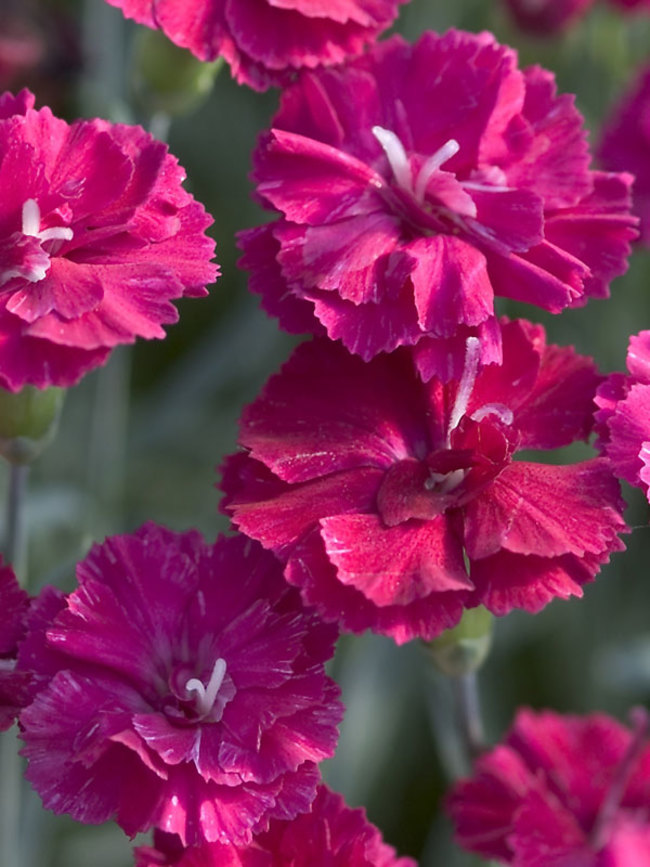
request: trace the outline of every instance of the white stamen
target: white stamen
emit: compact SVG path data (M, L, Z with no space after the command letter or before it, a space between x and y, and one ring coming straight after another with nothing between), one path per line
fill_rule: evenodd
M445 474L441 473L431 472L429 477L423 486L428 490L438 489L436 490L441 493L448 493L456 489L462 483L467 471L461 468Z
M511 409L502 404L495 403L491 404L486 404L477 409L471 416L472 420L479 422L488 415L495 415L506 425L511 425L513 421L513 413Z
M197 695L197 705L200 713L205 716L212 710L219 690L223 682L226 672L226 661L222 658L218 658L215 662L207 687L197 678L190 678L185 685L186 692L195 692Z
M72 229L68 227L53 227L40 231L40 224L41 220L40 209L36 201L32 199L28 199L24 204L22 210L22 234L24 235L38 238L42 242L53 240L72 240L74 234Z
M432 176L440 169L441 165L453 157L460 149L459 143L454 139L449 139L442 147L426 160L417 177L415 187L414 193L416 200L423 202L427 186Z
M14 670L16 666L16 659L0 659L0 671L6 671L10 672Z
M465 361L463 372L450 417L447 435L448 442L452 432L466 413L478 370L480 355L480 340L474 336L467 338L466 344Z
M24 204L22 210L22 234L37 237L40 227L40 210L36 201L32 199L28 199Z
M408 157L401 141L395 133L380 126L373 126L372 132L379 142L387 157L395 178L399 186L412 193L413 189L411 168Z

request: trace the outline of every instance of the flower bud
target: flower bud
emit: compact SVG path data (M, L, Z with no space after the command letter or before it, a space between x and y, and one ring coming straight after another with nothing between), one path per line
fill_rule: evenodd
M0 454L12 464L28 464L38 457L55 435L66 389L54 387L42 390L27 384L19 392L13 392L0 388Z
M223 64L222 58L210 63L200 61L188 51L175 45L161 32L143 28L138 33L135 45L133 68L133 88L137 99L150 113L163 112L169 115L180 115L189 113L201 104L211 91L215 77Z
M478 670L485 660L492 644L493 616L483 605L465 611L459 623L453 628L447 630L426 645L437 668L448 676L459 677Z

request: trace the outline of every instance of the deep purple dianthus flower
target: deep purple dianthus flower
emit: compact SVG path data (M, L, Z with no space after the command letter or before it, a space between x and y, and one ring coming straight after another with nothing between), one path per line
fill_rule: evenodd
M8 93L0 96L0 386L15 391L28 384L40 387L73 385L89 370L105 362L113 347L141 338L164 338L164 326L179 318L171 299L206 295L205 286L215 280L218 270L211 262L215 243L204 234L212 219L181 185L185 174L166 147L141 129L99 120L77 121L71 125L53 116L48 108L33 110L34 98L26 89L15 97Z
M136 867L415 867L415 862L409 858L396 856L394 849L383 842L379 830L368 821L364 809L352 809L346 806L341 796L321 785L310 810L290 821L272 820L268 831L255 837L251 846L243 847L215 843L189 849L180 846L177 837L158 833L154 835L155 848L143 847L138 849Z
M629 175L591 171L582 118L569 95L557 96L552 74L538 67L518 70L516 52L498 44L489 32L476 35L453 30L442 36L426 32L414 46L395 36L344 67L307 73L285 91L271 131L262 136L255 158L253 176L261 203L279 213L278 221L240 234L241 264L251 271L251 290L263 296L263 305L288 331L326 333L366 360L402 345L419 345L418 365L423 378L461 376L466 336L479 336L483 362L500 361L499 331L494 312L495 295L531 303L553 312L585 303L589 297L606 297L610 280L624 271L636 220L629 213Z
M551 36L563 31L585 14L595 0L505 0L505 4L517 24L522 30L541 36Z
M605 167L611 170L632 172L635 176L632 193L633 209L640 219L640 241L645 246L650 246L650 65L646 65L640 71L625 94L615 108L605 125L602 141L598 153L600 160Z
M642 867L650 862L650 748L647 713L638 709L633 731L601 713L580 717L522 709L504 743L478 759L473 777L457 784L448 800L448 809L457 828L456 839L465 848L512 867Z
M644 490L646 496L650 501L650 331L643 331L630 338L627 357L628 376L618 373L611 374L598 388L596 399L598 410L596 417L599 440L598 445L611 462L614 473L631 484Z
M309 809L320 777L315 763L333 754L342 711L336 686L324 673L323 664L332 654L337 630L303 607L298 593L287 585L275 557L243 537L221 538L214 546L205 544L197 531L179 535L150 523L133 535L116 536L95 547L77 569L79 589L52 605L55 615L45 629L28 637L19 663L30 670L39 689L20 719L28 777L48 808L92 825L114 818L130 836L154 826L178 835L185 846L217 841L245 845L273 819L289 819Z
M395 20L399 4L406 0L106 0L112 5L121 8L125 16L154 29L160 29L176 45L188 49L201 60L210 61L222 56L230 66L233 77L239 82L261 91L275 85L285 85L300 69L341 63L348 57L357 55Z
M29 606L29 596L18 584L12 569L0 563L0 732L8 729L12 724L19 710L23 706L26 696L28 677L25 673L16 671L16 660L18 644L25 632L25 620Z
M429 639L458 622L464 608L482 604L499 616L516 607L536 612L554 598L579 595L611 553L624 547L617 534L624 530L618 486L604 458L558 466L513 459L520 449L553 449L587 437L592 426L593 398L599 378L591 360L565 348L545 344L544 328L522 321L502 324L503 366L479 367L479 339L468 337L463 377L445 384L435 377L425 385L418 376L413 349L403 348L366 363L325 338L303 344L242 415L240 442L246 451L229 457L223 470L224 508L239 528L288 561L285 575L324 616L357 633L367 628L390 635L399 643L418 637Z

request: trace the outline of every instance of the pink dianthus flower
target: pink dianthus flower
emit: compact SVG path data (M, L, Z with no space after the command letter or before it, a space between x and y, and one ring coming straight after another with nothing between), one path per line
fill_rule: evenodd
M275 557L244 537L222 538L213 546L205 544L197 532L177 534L150 523L133 535L117 536L94 548L78 568L79 587L66 599L52 600L53 617L40 634L29 635L19 662L32 673L38 692L20 718L28 778L42 797L45 807L90 824L114 818L130 836L154 826L178 835L185 846L217 841L245 845L274 818L289 819L308 809L316 793L319 774L315 763L333 754L341 712L337 686L324 674L323 662L331 656L337 631L301 605L299 594L287 585Z
M606 297L610 280L624 271L635 220L629 214L629 176L591 171L582 119L569 95L557 96L552 74L537 67L518 70L516 53L485 33L477 35L451 30L443 36L426 32L414 46L395 36L345 67L307 73L285 91L271 130L262 137L255 158L253 176L261 202L281 215L275 223L241 233L242 265L252 272L251 289L263 295L263 305L288 330L323 331L366 360L402 345L422 345L419 367L424 377L451 375L441 365L438 349L429 356L424 338L433 337L438 348L445 343L459 376L467 335L480 337L483 362L500 360L499 332L494 313L494 295L525 301L553 312L585 303L589 296Z
M448 800L448 809L456 825L458 842L465 848L514 867L640 867L650 863L650 749L646 711L637 712L634 732L603 714L580 717L522 709L504 743L478 759L473 777L457 784Z
M619 373L611 374L598 388L596 399L598 410L596 417L600 447L610 460L615 474L635 486L642 488L650 501L650 331L643 331L630 338L627 359L629 377Z
M273 85L285 85L299 69L342 63L347 57L357 55L394 21L399 4L406 0L107 0L112 5L121 8L125 16L149 27L162 30L173 43L189 50L201 60L210 61L222 56L230 66L233 77L239 82L262 91Z
M650 65L646 65L640 72L615 108L605 126L602 140L599 150L599 158L607 169L631 172L636 176L632 191L633 209L640 219L640 241L646 246L650 246Z
M48 108L33 110L34 98L27 90L15 97L8 93L0 96L0 386L16 391L28 383L42 388L50 385L71 386L92 368L104 362L115 345L133 342L136 337L163 338L163 325L177 321L178 313L171 300L185 296L202 296L218 272L212 263L214 242L203 233L212 219L182 186L183 171L164 145L138 127L116 125L100 120L66 122L53 116Z
M506 4L516 23L522 30L541 36L554 35L566 29L586 12L589 7L593 4L594 0L505 0Z
M26 592L20 588L11 568L0 564L0 732L10 727L25 700L28 677L25 673L16 671L16 659L19 640L23 637L25 630L25 620L29 606L29 598Z
M324 616L355 632L369 628L402 642L417 637L429 639L458 622L464 608L483 604L499 616L516 607L536 612L553 598L579 595L611 553L624 547L616 535L624 529L618 486L602 457L563 467L512 459L519 449L553 449L587 437L592 423L593 397L599 378L591 361L570 349L546 345L543 328L523 321L502 323L503 365L479 368L479 339L468 337L463 377L445 384L435 377L425 385L417 375L415 351L406 347L366 363L325 338L303 344L242 415L240 443L247 450L226 460L222 486L226 494L223 507L239 528L288 561L285 575Z
M156 833L154 837L155 848L142 847L137 850L137 867L416 867L413 859L397 857L393 848L383 842L379 830L368 821L364 809L352 809L346 806L341 796L321 785L310 810L290 821L272 820L268 831L255 837L250 847L239 847L215 843L189 849L180 846L177 837Z

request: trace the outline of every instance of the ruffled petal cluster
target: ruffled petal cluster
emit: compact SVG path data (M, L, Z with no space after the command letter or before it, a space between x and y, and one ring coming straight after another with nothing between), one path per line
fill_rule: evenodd
M351 809L345 805L342 798L321 785L309 812L301 815L290 821L272 820L268 831L257 836L250 846L243 847L214 843L188 849L180 845L177 837L158 833L154 835L154 847L140 847L136 852L136 867L416 867L413 859L397 857L393 848L383 842L379 830L368 821L364 809Z
M359 55L377 36L391 25L397 15L398 5L406 0L106 0L112 5L121 8L125 16L149 27L162 30L172 42L191 51L200 60L211 61L221 56L227 61L236 80L257 90L264 90L273 85L285 85L299 69L342 63L347 57Z
M520 710L504 742L478 760L473 778L459 782L448 799L448 810L456 826L457 841L465 848L514 867L630 867L650 863L650 747L646 714L641 714L640 724L635 732L601 713L585 717L561 716L550 711L538 712Z
M251 289L262 294L263 304L287 330L325 333L365 360L403 345L418 345L418 366L423 378L459 376L467 336L480 338L483 363L500 361L499 331L494 314L495 295L531 303L553 312L607 295L610 280L625 270L630 240L636 236L635 220L629 213L630 176L591 171L582 118L569 95L557 96L553 75L537 67L518 70L516 53L485 33L477 35L451 30L443 36L427 32L413 45L395 36L344 67L307 73L285 91L271 130L262 136L255 158L253 175L260 201L279 215L274 223L241 234L242 264L252 272Z
M610 170L628 171L634 174L635 178L633 189L633 209L640 219L641 242L646 246L650 246L650 142L650 66L646 65L640 71L625 94L615 108L605 127L599 151L599 157L603 165Z
M468 338L462 377L446 384L436 377L425 384L418 375L416 353L407 347L365 362L324 338L300 346L279 374L271 378L259 398L243 412L240 441L245 450L226 460L222 485L226 495L223 506L238 527L287 561L285 575L324 616L355 632L370 628L402 642L416 637L431 638L457 623L464 608L482 604L500 616L515 607L537 612L553 598L579 595L611 553L624 547L617 535L625 529L618 486L604 458L559 466L512 459L519 449L553 449L587 437L592 424L593 398L599 378L591 361L568 348L546 345L543 328L523 321L502 322L503 364L479 368L479 340Z
M600 448L610 460L615 474L634 486L642 488L650 501L650 331L643 331L630 338L627 359L629 376L617 373L611 375L599 386L596 398L598 409L596 417Z
M26 627L25 622L29 606L29 598L26 592L20 588L11 568L0 565L0 732L8 729L12 724L20 708L26 701L28 677L25 673L16 671L16 659L19 641L24 635Z
M273 819L289 819L310 808L319 778L316 763L333 754L342 710L336 685L324 674L323 663L331 656L337 630L303 607L295 590L287 586L275 557L243 537L219 539L214 546L205 544L196 531L178 535L150 523L133 535L117 536L94 548L78 568L79 588L66 598L50 593L40 603L40 627L35 624L21 650L19 666L33 673L36 696L20 717L28 777L48 808L89 824L115 819L130 836L154 826L178 836L184 846L221 842L245 845Z
M171 300L186 296L201 296L218 273L211 261L215 243L204 234L212 219L182 186L183 171L164 145L139 128L110 124L101 120L77 121L71 125L53 116L48 107L35 111L33 96L25 90L15 97L7 93L0 97L0 386L16 391L27 383L40 387L73 385L89 370L105 361L113 347L141 338L164 338L164 325L175 322L179 316Z

